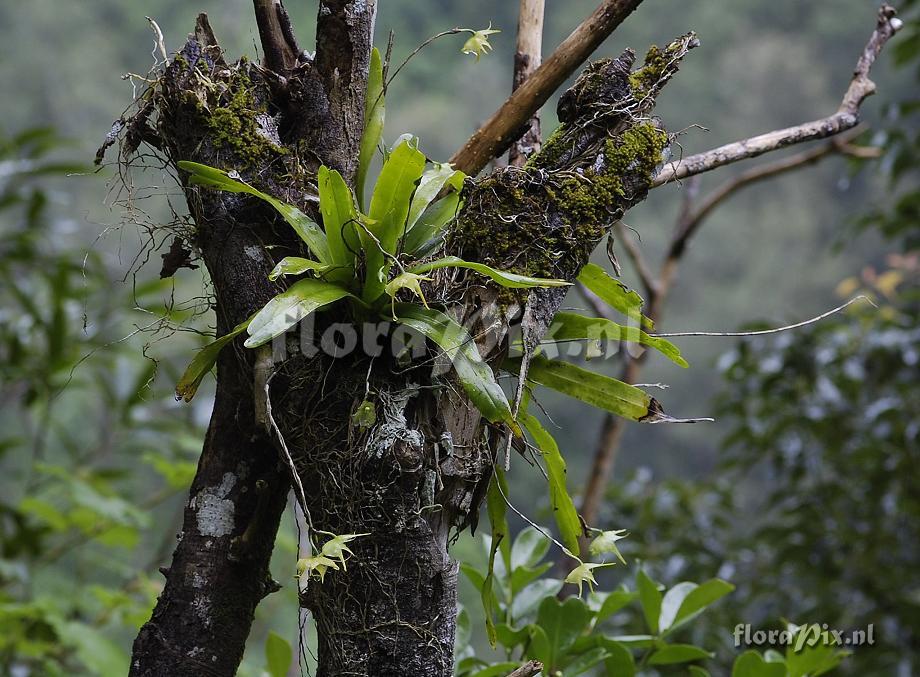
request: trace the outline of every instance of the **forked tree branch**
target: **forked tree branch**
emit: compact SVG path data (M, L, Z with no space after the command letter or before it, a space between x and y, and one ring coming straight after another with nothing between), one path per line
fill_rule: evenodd
M506 150L520 135L524 126L531 117L563 83L625 19L630 14L641 4L642 0L604 0L589 17L578 26L556 49L550 57L528 78L474 134L450 160L454 167L470 175L476 175L494 158Z
M860 120L860 106L865 99L875 92L876 85L869 77L871 67L887 41L901 28L903 22L895 16L896 10L888 4L883 4L879 9L876 27L858 60L852 79L839 107L834 114L824 118L724 145L714 149L669 163L659 173L651 186L655 187L676 180L710 171L716 168L800 143L830 137L856 127Z
M544 0L520 0L516 51L514 61L513 91L517 90L537 69L542 61L542 42L544 18ZM541 138L539 110L535 112L527 123L527 132L511 146L509 153L509 164L515 166L523 166L530 155L540 151Z

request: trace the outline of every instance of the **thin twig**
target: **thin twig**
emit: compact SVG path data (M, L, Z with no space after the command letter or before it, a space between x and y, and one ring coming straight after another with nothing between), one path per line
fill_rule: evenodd
M711 332L707 331L687 332L655 333L649 335L663 338L704 336L711 337L748 337L774 334L796 329L815 323L842 311L858 301L863 300L876 307L869 297L863 295L859 295L833 309L807 320L793 324L780 327L763 330L740 332Z
M902 27L903 22L895 17L896 10L888 4L883 4L878 11L877 25L859 59L849 86L837 111L828 117L731 143L714 149L669 163L661 170L652 183L652 187L713 170L719 167L800 143L830 137L855 127L860 122L860 106L865 99L875 92L876 86L869 76L870 69L887 41Z

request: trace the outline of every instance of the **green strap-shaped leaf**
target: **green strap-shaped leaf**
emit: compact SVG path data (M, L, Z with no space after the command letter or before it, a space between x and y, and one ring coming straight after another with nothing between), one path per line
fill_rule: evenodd
M362 209L364 205L364 192L370 165L381 139L385 120L385 103L383 73L381 56L377 48L372 48L365 103L364 131L361 140L359 154L359 164L356 177L356 193Z
M411 199L425 167L425 156L407 140L399 144L392 152L383 167L374 189L368 213L369 218L374 222L371 226L371 230L378 238L385 251L392 254L396 252L396 245L404 233Z
M318 171L317 180L323 224L331 255L336 264L344 266L353 266L358 246L356 231L357 212L351 191L338 171L321 166Z
M447 185L453 186L459 189L465 177L464 173L455 169L448 163L436 163L433 168L425 172L422 176L417 189L412 199L406 225L407 231L411 231L423 213L435 199L442 189Z
M270 300L252 319L248 327L249 336L244 345L250 349L265 344L294 326L311 313L342 298L352 296L348 290L335 284L318 280L304 279L293 284L289 289Z
M398 242L403 236L411 198L416 186L424 170L425 156L407 140L396 146L385 163L375 186L368 215L368 228L376 239L376 243L363 239L367 258L367 273L364 292L364 300L371 303L381 295L386 277L391 263L385 254L395 254Z
M540 451L545 462L550 494L550 502L554 517L563 543L575 556L579 556L579 537L582 532L581 525L576 508L566 486L566 463L552 435L545 429L537 418L526 412L526 401L522 401L521 408L518 415L518 421L526 430L535 445Z
M654 323L648 318L640 314L643 301L639 294L627 288L624 284L608 275L600 266L589 262L582 269L577 279L602 300L613 308L647 329L654 329Z
M221 350L237 336L247 329L252 319L251 317L238 325L228 333L203 347L195 356L176 385L176 396L189 402L195 395L204 377L214 366Z
M507 398L495 379L491 368L481 357L475 344L465 329L448 316L438 310L422 308L411 304L402 303L395 305L395 314L399 322L417 331L437 344L451 360L462 386L473 403L484 417L491 422L503 421L513 423L510 407Z
M431 204L424 211L406 236L404 244L404 251L420 256L435 249L443 234L444 228L456 215L460 206L460 190L462 189L464 176L456 173L448 180L447 185L454 189L444 197Z
M191 185L198 185L235 193L245 193L259 198L272 205L305 243L320 262L326 264L334 264L325 233L317 224L299 209L258 190L227 172L201 164L187 161L179 161L179 168L191 174L190 181Z
M497 638L493 615L494 611L494 601L493 588L495 555L500 549L505 560L506 570L509 571L510 551L510 532L506 517L506 504L505 500L508 490L502 469L496 466L488 487L487 496L487 510L490 522L491 532L491 544L487 574L480 589L481 598L486 620L487 635L491 646L495 650Z
M599 408L629 419L637 421L655 412L650 411L653 400L648 394L636 387L563 361L548 359L537 354L531 361L527 374L527 380L553 389ZM513 373L518 373L520 366L520 357L505 362L502 366Z
M471 269L490 278L504 287L517 288L550 287L567 286L572 284L564 280L530 277L496 269L480 263L466 261L454 256L449 256L410 268L408 272L419 274L423 274L439 268L456 267Z
M563 341L570 340L625 341L636 343L653 348L681 367L689 367L688 363L681 355L679 348L665 339L649 335L637 327L627 327L604 318L592 318L569 312L557 312L547 335L549 340Z

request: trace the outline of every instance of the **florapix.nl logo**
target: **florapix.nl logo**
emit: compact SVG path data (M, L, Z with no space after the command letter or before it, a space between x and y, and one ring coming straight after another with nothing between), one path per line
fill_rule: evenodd
M842 647L871 646L875 644L874 625L870 624L864 628L845 630L832 628L825 622L799 625L789 624L783 629L762 629L754 630L750 624L739 624L735 626L733 633L735 647L754 646L791 647L793 651L798 652L808 647L823 646Z

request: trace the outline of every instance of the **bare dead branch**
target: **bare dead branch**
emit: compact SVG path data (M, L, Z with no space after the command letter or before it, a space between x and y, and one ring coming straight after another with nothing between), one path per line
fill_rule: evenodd
M450 160L455 167L471 175L477 174L493 158L499 155L515 140L530 117L548 100L551 95L636 8L643 0L604 0L588 18L583 22L562 42L548 59L515 91Z
M512 91L517 90L536 70L542 62L542 42L544 15L544 0L520 0L517 40L517 47L514 60L514 74ZM527 124L529 129L521 138L512 145L509 154L509 164L515 166L523 166L530 155L539 151L541 142L540 120L539 111L535 111Z
M862 157L868 154L873 156L877 148L853 146L850 142L864 131L861 127L857 127L822 145L778 160L749 169L727 181L707 195L699 205L685 214L678 224L670 245L667 258L676 259L681 257L689 240L703 222L716 207L739 190L754 183L786 173L817 162L832 154L838 153Z
M853 128L860 122L860 106L865 99L875 92L875 83L868 77L871 67L887 41L901 28L903 22L895 17L896 10L888 4L883 4L878 11L877 25L858 61L849 86L837 111L831 116L724 145L714 149L669 163L659 173L651 186L656 187L675 180L710 171L719 167L803 142L831 137Z
M263 65L268 69L276 73L284 75L288 73L296 67L299 54L299 49L293 34L289 18L281 0L253 0L254 11L263 51Z

